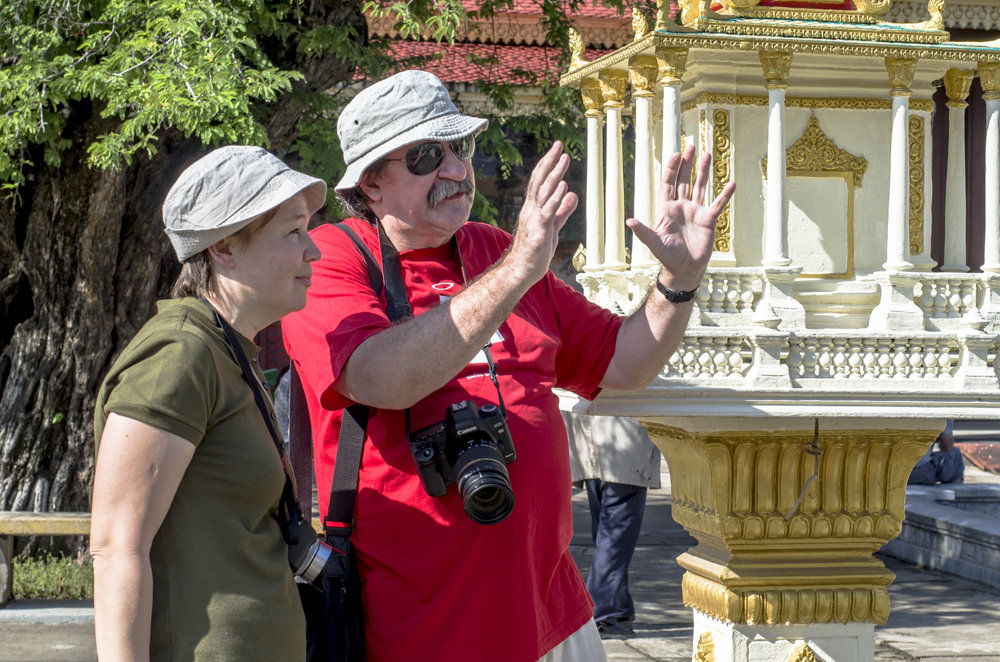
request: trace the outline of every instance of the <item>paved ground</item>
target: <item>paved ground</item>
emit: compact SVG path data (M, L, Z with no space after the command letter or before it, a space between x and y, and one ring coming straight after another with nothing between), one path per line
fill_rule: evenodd
M888 625L876 629L876 661L965 662L1000 662L1000 592L944 574L885 558L886 565L898 575L890 588L892 609ZM695 541L670 518L668 489L650 491L647 513L632 568L632 588L637 608L636 638L625 641L605 641L610 662L690 662L692 654L692 613L682 605L680 587L681 569L673 560ZM61 603L47 605L16 603L0 612L0 662L94 662L95 658L91 610L87 604ZM585 573L590 558L589 521L583 492L574 497L576 534L571 550ZM1000 482L1000 476L987 475L972 469L968 482Z

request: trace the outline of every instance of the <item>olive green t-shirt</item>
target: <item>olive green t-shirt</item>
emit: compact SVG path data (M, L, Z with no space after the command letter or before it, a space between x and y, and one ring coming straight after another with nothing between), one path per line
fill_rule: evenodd
M211 309L197 298L159 301L157 313L139 332L111 368L99 392L95 416L96 437L99 441L110 411L175 434L197 446L165 518L152 543L153 605L150 648L152 660L265 661L305 660L305 620L287 559L287 549L274 516L285 479L278 454L259 409ZM241 345L256 368L257 347L241 336Z

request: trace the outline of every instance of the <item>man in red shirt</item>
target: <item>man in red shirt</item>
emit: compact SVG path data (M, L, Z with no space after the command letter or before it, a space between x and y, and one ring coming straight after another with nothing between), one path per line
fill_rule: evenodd
M710 165L705 157L691 186L692 150L667 162L657 222L651 229L630 218L628 225L662 263L657 286L637 313L625 320L591 303L548 271L559 231L578 204L563 178L570 162L557 142L534 168L514 236L469 220L475 188L471 162L475 137L488 122L459 113L437 77L409 70L364 89L342 112L337 126L348 170L336 188L352 217L345 222L383 265L399 272L413 317L394 324L387 317L385 295L372 290L364 259L343 230L329 224L311 233L324 257L315 263L306 308L282 321L286 346L301 375L317 445L317 477L321 514L325 515L336 450L336 412L353 402L371 406L360 473L352 538L362 579L367 652L373 662L408 660L515 662L604 660L588 594L567 549L572 535L568 444L553 387L561 387L592 399L602 388L639 389L651 382L681 340L691 311L691 301L711 255L715 220L733 193L730 184L709 207L702 204ZM442 421L449 406L466 401L503 410L517 458L506 465L514 508L490 525L474 521L466 512L486 505L469 503L452 483L440 497L427 494L408 442L409 434Z

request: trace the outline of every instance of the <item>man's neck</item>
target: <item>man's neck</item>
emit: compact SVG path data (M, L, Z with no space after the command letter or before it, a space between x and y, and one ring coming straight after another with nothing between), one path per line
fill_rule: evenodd
M451 241L454 234L450 234L440 231L436 232L432 229L419 231L412 226L394 217L388 215L378 220L384 230L386 235L398 252L438 247Z

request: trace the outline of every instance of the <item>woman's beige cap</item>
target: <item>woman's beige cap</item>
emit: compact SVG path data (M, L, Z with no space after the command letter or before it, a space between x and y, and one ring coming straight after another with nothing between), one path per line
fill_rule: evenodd
M325 204L327 185L321 180L293 170L279 159L260 147L242 146L228 146L214 150L191 165L182 173L168 193L161 209L166 232L181 262L236 232L262 214L280 205L299 193L305 194L310 214L314 214Z

